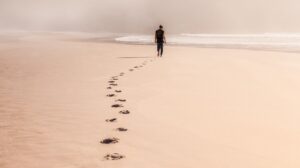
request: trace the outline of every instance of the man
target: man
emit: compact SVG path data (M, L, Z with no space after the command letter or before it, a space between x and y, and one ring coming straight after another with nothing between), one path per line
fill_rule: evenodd
M163 27L164 26L160 25L158 30L156 30L155 37L155 42L157 45L157 52L158 52L157 56L159 57L159 56L161 57L163 53L163 47L164 43L166 43L165 35L164 32Z

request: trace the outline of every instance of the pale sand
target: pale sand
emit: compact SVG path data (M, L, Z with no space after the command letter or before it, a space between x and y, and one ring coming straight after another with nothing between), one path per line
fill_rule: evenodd
M213 49L204 49L188 47L167 47L165 57L159 59L155 59L155 46L129 45L58 40L72 38L66 35L42 35L26 36L18 39L7 37L0 44L0 168L90 168L94 167L125 168L164 168L168 167L177 168L191 167L220 168L228 167L235 168L270 168L298 168L300 164L300 113L299 97L300 93L300 54L259 51ZM119 109L110 108L114 99L105 96L113 91L105 89L111 77L122 72L126 72L117 82L122 93L116 93L119 98L128 100L122 103L131 113L127 115L118 114ZM103 159L104 155L115 152L125 155L124 159L113 161ZM106 137L115 137L119 139L119 143L106 145L99 142ZM148 60L146 66L129 73L129 69ZM104 120L115 117L119 119L117 123L108 123ZM118 132L113 129L120 127L128 128L128 132Z

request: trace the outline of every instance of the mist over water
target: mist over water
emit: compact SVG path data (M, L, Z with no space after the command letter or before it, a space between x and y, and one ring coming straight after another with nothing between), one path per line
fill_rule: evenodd
M143 33L153 32L158 24L163 24L168 33L256 33L275 32L288 33L299 32L300 25L297 21L300 13L300 5L298 1L294 0L249 0L245 1L235 0L170 0L122 0L118 1L108 0L0 0L0 29L39 30L71 31L112 32Z

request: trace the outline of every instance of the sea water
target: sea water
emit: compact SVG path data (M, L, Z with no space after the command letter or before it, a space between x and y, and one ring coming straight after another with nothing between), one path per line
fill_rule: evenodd
M265 34L186 34L172 35L166 36L168 44L173 45L188 45L204 47L211 47L234 48L259 49L268 50L274 50L285 51L300 52L300 34L275 34L267 33ZM141 44L153 44L154 40L153 35L126 35L115 38L115 41L120 42L126 43Z

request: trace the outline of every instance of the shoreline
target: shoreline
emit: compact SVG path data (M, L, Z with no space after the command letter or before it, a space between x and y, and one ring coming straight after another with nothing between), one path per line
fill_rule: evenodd
M264 48L248 47L241 47L227 46L227 47L223 45L216 46L214 45L201 45L185 44L187 45L181 44L167 44L166 46L184 47L198 48L209 49L221 49L236 50L261 51L279 52L288 53L300 53L300 49L298 50L293 50L285 49L287 50L281 49L276 49L272 48L268 49ZM107 40L109 41L104 41L102 42L113 43L128 45L139 45L144 46L142 45L149 46L154 46L157 44L148 44L129 42L118 42L111 40Z
M52 36L58 38L65 37L65 39L60 39L60 40L84 42L99 43L106 43L132 45L151 46L155 45L154 43L144 42L134 42L118 41L115 39L122 37L131 36L127 33L98 33L76 32L65 32L37 31L33 32L23 31L9 31L7 36L5 33L7 32L1 32L0 37L5 37L13 42L14 42L15 38L21 35L25 36L31 36L32 34L51 37ZM167 43L167 46L188 47L196 48L213 49L235 49L239 50L262 51L280 52L289 53L299 53L300 49L294 48L288 48L277 46L272 45L258 46L253 46L249 45L249 46L242 44L183 44L171 43ZM1 38L0 41L1 43Z

